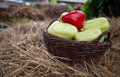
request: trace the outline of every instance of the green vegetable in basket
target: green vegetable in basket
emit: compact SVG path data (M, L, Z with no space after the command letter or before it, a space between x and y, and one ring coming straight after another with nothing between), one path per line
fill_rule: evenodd
M85 21L84 24L83 29L87 30L90 29L99 29L103 32L108 30L110 26L108 20L104 17L101 17L97 18L90 20Z
M101 43L103 43L105 40L105 36L104 36L98 41Z
M75 37L76 40L79 41L84 41L89 42L93 41L98 38L98 36L102 33L100 29L88 29L90 30L86 30L82 32L78 32Z
M49 27L48 29L48 33L49 33L56 36L67 39L72 39L77 33L78 32L76 27L72 25L67 23L63 23L58 21L54 21Z

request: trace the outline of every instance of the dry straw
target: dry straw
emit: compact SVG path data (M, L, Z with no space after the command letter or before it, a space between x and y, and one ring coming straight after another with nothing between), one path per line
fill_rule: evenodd
M46 28L49 23L49 22L44 21L39 22L35 22L31 21L31 22L21 25L16 25L15 27L11 27L7 29L0 29L0 77L118 77L120 76L119 72L120 72L119 68L120 64L120 54L119 50L120 44L119 40L116 39L119 37L112 37L111 39L113 43L114 41L112 48L106 52L106 53L102 58L99 64L98 65L94 65L94 63L91 65L90 65L86 63L85 65L75 64L72 66L60 61L48 52L44 44L42 34L43 30L46 29ZM117 30L116 32L119 33L118 28L120 27L120 23L116 25L112 24L112 27L114 27L114 31ZM118 19L112 19L110 21L111 23L113 22L119 23ZM113 36L117 34L113 33L112 33ZM111 32L113 31L112 29Z

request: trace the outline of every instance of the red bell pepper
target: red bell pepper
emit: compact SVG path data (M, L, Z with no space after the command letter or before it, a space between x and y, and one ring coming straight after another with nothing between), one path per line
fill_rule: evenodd
M77 29L81 29L83 27L83 23L86 18L86 16L84 12L78 10L74 10L70 12L69 12L66 14L62 16L62 21L65 23L69 23L77 27Z

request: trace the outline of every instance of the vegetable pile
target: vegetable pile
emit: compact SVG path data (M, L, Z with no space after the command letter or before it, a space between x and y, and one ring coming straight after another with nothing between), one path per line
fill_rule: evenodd
M74 11L66 12L65 12L62 14L61 15L59 19L59 20L54 21L49 27L48 29L48 33L54 35L58 37L67 39L72 40L82 41L91 42L98 38L99 35L108 30L110 26L108 21L105 17L101 17L89 20L86 20L86 14L82 11L76 10L72 10Z

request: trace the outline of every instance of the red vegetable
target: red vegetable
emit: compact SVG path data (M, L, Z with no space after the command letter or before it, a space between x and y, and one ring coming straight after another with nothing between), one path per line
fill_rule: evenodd
M66 14L62 16L62 21L65 23L69 23L75 26L79 29L81 29L83 26L83 22L86 18L86 16L84 12L78 10L74 10L74 11L69 12Z

